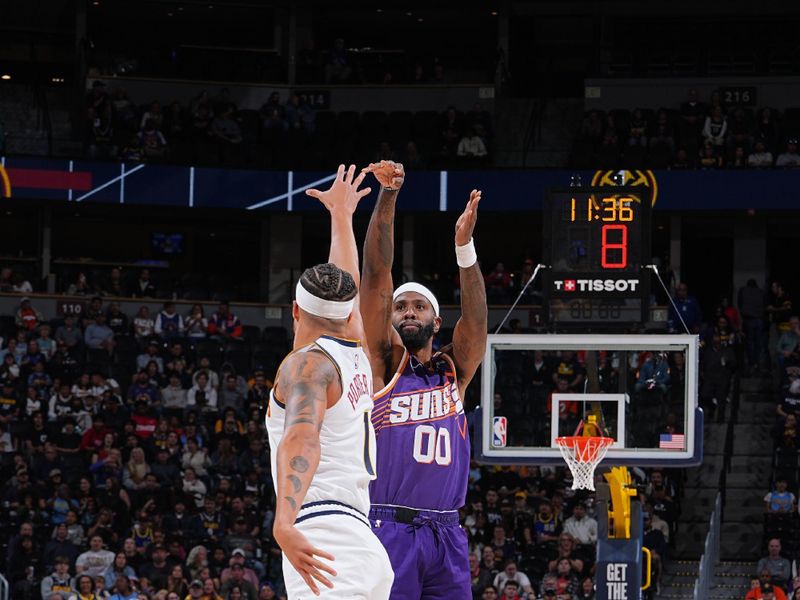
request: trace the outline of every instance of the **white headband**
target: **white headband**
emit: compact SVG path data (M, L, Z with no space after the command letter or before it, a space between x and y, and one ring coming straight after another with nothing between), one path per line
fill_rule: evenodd
M431 290L421 284L414 282L409 282L402 285L395 290L393 296L393 300L395 300L402 294L408 292L414 292L419 294L426 298L433 308L435 315L439 317L439 303Z
M299 307L310 314L327 319L345 319L352 313L355 299L344 301L335 301L322 299L312 294L303 287L299 280L296 286L296 301Z

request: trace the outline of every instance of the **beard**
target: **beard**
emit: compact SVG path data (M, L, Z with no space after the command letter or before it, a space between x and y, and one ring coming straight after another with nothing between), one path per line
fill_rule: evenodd
M434 324L431 322L420 327L409 328L405 328L401 325L395 327L399 334L404 345L409 351L414 352L420 350L425 347L434 334Z

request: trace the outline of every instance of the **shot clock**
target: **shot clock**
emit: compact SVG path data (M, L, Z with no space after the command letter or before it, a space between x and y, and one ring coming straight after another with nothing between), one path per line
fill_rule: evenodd
M611 323L628 324L647 320L650 272L642 269L650 260L650 227L651 207L648 202L643 202L635 189L603 187L592 188L574 187L549 191L544 203L543 226L543 261L551 267L545 272L544 283L545 298L549 305L549 320L562 324L573 323L594 324Z

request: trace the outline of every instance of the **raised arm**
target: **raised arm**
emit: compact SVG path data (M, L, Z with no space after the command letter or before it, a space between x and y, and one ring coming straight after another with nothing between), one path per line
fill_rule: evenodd
M373 173L381 186L380 192L370 220L364 245L364 254L361 311L367 340L372 353L373 364L379 364L387 358L393 346L403 346L399 335L392 326L391 317L394 289L391 272L394 255L394 221L396 200L405 176L402 164L386 161L369 165L364 171Z
M310 189L306 191L307 195L318 199L331 214L331 243L328 261L352 275L357 288L361 287L358 259L358 251L353 230L353 215L361 199L371 192L371 188L358 189L366 176L366 172L362 172L354 178L356 167L352 164L345 173L345 165L340 165L331 187L325 191ZM364 347L368 348L360 311L360 294L355 300L353 316L348 326L347 335L362 340Z
M371 192L371 188L357 189L367 175L363 170L358 176L354 178L356 167L352 164L345 172L345 165L340 165L337 171L336 177L329 189L325 191L313 189L306 190L306 194L319 200L331 214L331 243L329 257L329 261L352 275L357 287L360 287L360 276L358 256L358 251L353 230L353 215L360 200Z
M480 269L474 249L472 237L477 218L477 212L482 193L478 190L473 190L466 208L455 225L455 242L460 274L461 290L461 315L454 329L452 354L459 380L462 395L478 368L483 358L487 341L488 312L484 279Z
M341 382L333 364L322 354L315 352L302 352L291 355L282 366L282 375L276 389L276 397L283 399L286 408L284 434L277 450L276 467L277 498L273 531L275 539L294 568L298 571L315 595L319 595L316 580L332 589L332 584L323 571L335 577L335 571L314 557L318 556L332 561L335 557L312 546L305 537L294 525L298 512L320 462L320 445L319 436L329 399L338 398L341 394Z

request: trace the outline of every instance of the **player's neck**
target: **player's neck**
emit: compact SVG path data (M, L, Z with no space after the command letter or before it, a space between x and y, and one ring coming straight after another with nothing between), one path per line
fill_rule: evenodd
M419 362L423 364L428 363L431 359L433 355L432 343L430 343L425 347L415 351L409 351L412 356Z

